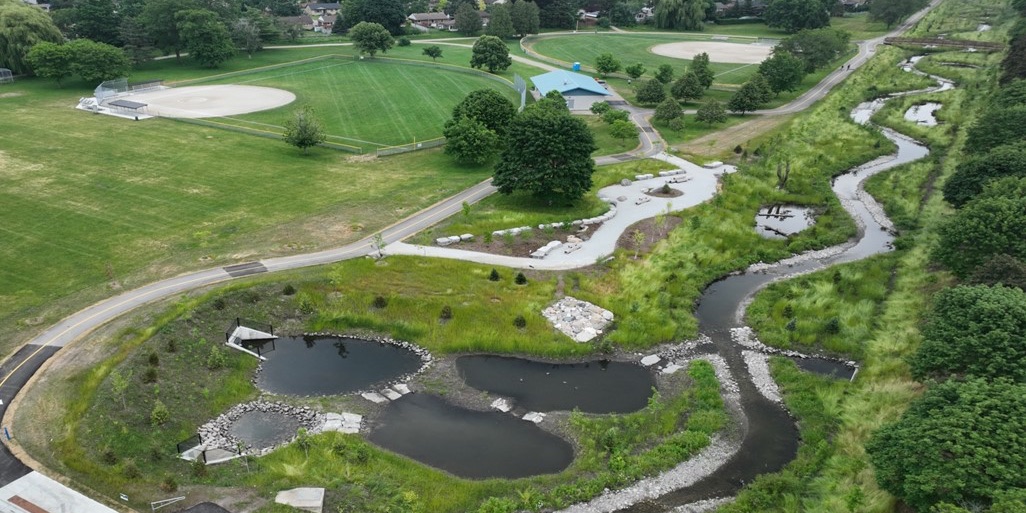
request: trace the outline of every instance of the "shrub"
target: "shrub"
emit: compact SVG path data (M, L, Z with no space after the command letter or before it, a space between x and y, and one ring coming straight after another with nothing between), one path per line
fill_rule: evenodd
M103 448L101 452L101 461L108 465L114 465L118 462L118 458L116 454L113 449L108 446Z
M297 292L296 291L295 287L291 284L286 284L282 291L282 295L289 296L293 295Z
M209 370L217 370L226 367L228 362L228 357L225 351L215 344L211 349L206 361L206 364Z
M147 362L150 366L155 367L159 366L159 359L158 355L154 350L148 354Z
M223 297L219 297L213 300L212 306L215 310L220 311L224 310L227 305L226 301Z
M680 117L669 120L666 125L672 130L676 132L682 131L685 127L685 123L683 117Z
M498 281L500 280L500 276L497 270L493 268L490 273L489 276L489 280L492 281Z
M526 326L526 320L523 315L519 315L514 318L513 323L514 327L515 327L519 329L524 329Z
M191 463L191 468L192 474L196 477L204 477L207 475L207 471L206 464L200 460L196 460Z
M515 278L515 283L519 285L523 285L527 284L528 281L526 277L522 272L518 272Z
M158 379L158 375L157 371L155 367L148 367L144 373L142 378L143 382L148 384L155 383Z
M160 488L163 491L168 493L177 491L178 488L178 484L173 476L168 475L161 481Z
M175 339L170 339L165 343L165 348L166 352L171 353L175 353L177 350L177 343Z
M440 319L444 320L448 320L452 319L453 315L452 309L449 305L445 305L441 310L440 315Z
M613 109L607 102L603 101L601 102L596 102L591 105L590 110L593 114L601 115Z
M155 403L150 418L152 427L156 427L161 426L170 420L170 413L164 403L158 399Z
M403 47L409 46L411 45L411 41L408 37L404 36L401 36L397 41L398 46Z
M660 190L661 194L670 194L672 189L671 188L668 184L669 183L664 183Z
M377 309L382 309L388 306L388 300L383 296L379 295L374 298L372 302L372 306Z
M824 331L829 334L836 334L840 333L840 322L837 317L833 317L826 323L824 327Z
M134 461L130 459L126 459L122 466L122 473L127 479L132 480L137 479L142 476L142 473L138 466Z
M629 113L625 111L616 109L610 109L602 114L602 118L604 122L608 124L612 124L618 121L629 121Z

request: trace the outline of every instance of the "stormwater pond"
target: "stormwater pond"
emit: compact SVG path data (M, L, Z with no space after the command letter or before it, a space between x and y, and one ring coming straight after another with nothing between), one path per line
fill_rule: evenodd
M257 385L260 389L277 394L297 396L317 396L347 394L383 385L419 370L423 364L421 356L411 349L390 343L346 337L328 336L302 336L298 337L284 337L277 340L259 343L245 343L245 347L256 349L268 359L261 364L261 369L257 376Z
M632 363L598 360L579 363L550 363L507 356L475 355L459 357L455 362L463 380L471 387L513 399L515 405L528 410L542 412L579 410L589 413L628 413L644 408L656 384L651 372L644 367Z
M904 114L904 119L915 123L919 125L935 127L938 123L935 112L941 108L942 104L935 102L929 102L927 103L915 105L909 108Z
M780 239L785 239L789 236L795 234L808 228L815 223L815 213L811 208L794 205L774 205L761 208L756 215L756 231L765 238Z
M232 423L229 429L230 434L250 446L259 448L272 447L292 439L301 425L300 421L290 416L274 412L252 411L242 415Z
M370 441L384 448L461 477L474 479L495 478L517 478L560 472L569 466L574 456L573 448L567 441L543 430L534 424L505 413L472 411L452 404L437 396L426 394L410 394L389 404L377 421L377 427L367 436Z

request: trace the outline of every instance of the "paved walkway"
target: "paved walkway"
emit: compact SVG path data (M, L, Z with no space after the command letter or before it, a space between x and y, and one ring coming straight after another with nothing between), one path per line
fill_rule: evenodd
M34 471L0 489L0 513L118 513L112 509L37 472Z

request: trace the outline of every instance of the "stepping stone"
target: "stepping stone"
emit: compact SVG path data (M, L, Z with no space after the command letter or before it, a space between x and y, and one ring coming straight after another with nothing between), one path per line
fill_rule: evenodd
M499 398L492 402L490 406L494 409L504 413L509 412L511 408L507 400L503 398Z
M654 365L660 361L661 361L661 358L655 354L643 357L640 361L641 364L646 367Z
M545 417L545 413L535 412L529 412L522 417L523 420L526 420L537 424L543 421Z
M362 416L357 414L349 413L342 413L341 415L344 423L350 424L354 423L358 425L362 422Z
M671 364L666 366L666 367L661 370L662 374L672 374L683 368L682 366L674 364Z
M370 392L365 393L361 394L362 397L376 404L380 404L389 402L390 401L378 393Z
M381 391L382 394L390 400L396 400L402 397L401 394L391 389L386 388Z
M313 513L322 513L325 488L309 488L305 487L281 491L276 495L275 502Z
M401 394L404 395L411 393L411 391L407 384L398 384L393 386L393 390L394 389Z

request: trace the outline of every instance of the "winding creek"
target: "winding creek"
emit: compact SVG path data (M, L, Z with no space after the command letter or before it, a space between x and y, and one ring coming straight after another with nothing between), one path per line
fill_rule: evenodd
M879 127L883 134L897 146L896 153L873 160L836 177L831 187L843 206L859 225L859 239L844 244L792 257L773 264L756 264L740 274L729 276L710 285L700 297L696 313L700 332L711 341L736 387L737 394L726 394L728 405L742 433L722 435L697 457L684 463L666 474L647 479L623 490L607 493L589 502L569 507L566 512L621 512L641 513L671 511L692 504L694 511L721 503L760 474L779 471L795 457L799 441L794 421L768 389L775 390L775 384L756 383L758 354L739 344L731 332L744 327L744 312L754 294L770 283L893 250L893 226L883 213L883 209L863 188L865 181L873 175L926 157L930 152L924 145L893 130ZM896 93L882 99L857 105L850 117L859 124L868 124L871 116L891 98L952 89L953 83L939 77L925 75L937 80L937 86L925 90ZM803 366L810 370L828 370L822 362L810 361ZM737 438L741 438L739 446L731 447ZM921 73L910 66L907 71Z

